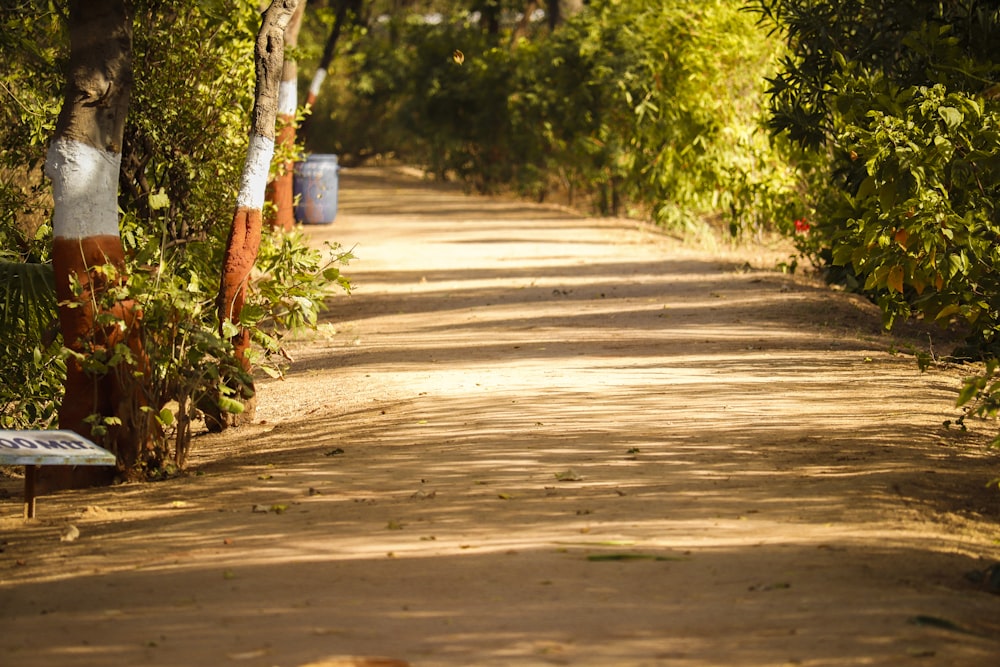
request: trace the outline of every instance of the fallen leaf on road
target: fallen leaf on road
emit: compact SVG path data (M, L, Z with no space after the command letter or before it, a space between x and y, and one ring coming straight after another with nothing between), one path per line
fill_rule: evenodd
M267 655L267 649L258 649L244 652L227 654L227 657L233 660L248 660L262 657Z
M609 554L592 554L587 556L587 560L595 562L612 561L646 560L663 561L682 561L687 559L681 558L651 554L633 553L611 553Z
M786 589L790 588L791 584L787 582L775 582L777 583L765 584L758 584L749 586L748 590L753 592Z

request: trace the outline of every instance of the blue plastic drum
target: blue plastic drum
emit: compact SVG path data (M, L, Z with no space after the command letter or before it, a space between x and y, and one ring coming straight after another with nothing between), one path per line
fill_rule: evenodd
M337 156L332 154L315 154L307 157L305 161L297 163L293 180L293 190L298 200L294 210L296 221L306 224L331 224L336 219L338 200L338 176L339 168Z

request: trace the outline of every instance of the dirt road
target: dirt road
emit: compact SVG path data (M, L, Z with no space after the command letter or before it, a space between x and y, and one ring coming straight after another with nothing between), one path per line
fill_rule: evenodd
M388 170L343 171L340 220L311 232L356 247L355 294L333 300L325 327L291 345L295 364L286 380L260 383L259 422L238 432L198 438L190 475L161 483L69 492L39 499L39 519L24 524L18 496L0 502L0 665L20 667L114 665L287 667L380 664L362 657L385 656L420 667L571 665L575 666L1000 665L1000 596L981 591L963 575L1000 560L1000 494L984 484L1000 474L1000 459L984 449L990 428L965 436L945 429L961 370L940 368L921 375L907 350L928 342L883 336L875 310L860 299L762 269L770 260L696 251L627 222L576 217L558 208L470 197ZM78 540L59 541L68 523L80 529Z

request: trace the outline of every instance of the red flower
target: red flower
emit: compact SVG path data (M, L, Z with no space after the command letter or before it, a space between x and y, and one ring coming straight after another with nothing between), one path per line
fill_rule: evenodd
M811 226L805 219L796 219L794 222L794 227L797 232L802 233L806 233L810 230Z

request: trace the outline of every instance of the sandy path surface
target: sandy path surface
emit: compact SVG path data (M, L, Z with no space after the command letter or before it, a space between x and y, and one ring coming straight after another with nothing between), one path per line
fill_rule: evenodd
M311 232L356 247L355 294L333 300L323 328L292 343L295 364L285 381L261 381L259 422L239 431L197 438L190 475L155 484L59 493L39 499L39 519L23 523L17 482L4 483L12 496L0 502L0 665L13 667L115 665L279 667L396 664L424 666L1000 665L1000 596L979 589L963 575L1000 560L1000 494L984 485L1000 473L1000 459L984 447L990 428L964 435L945 430L961 370L940 368L921 375L907 347L928 342L881 335L878 314L865 301L762 269L758 258L714 257L621 221L577 218L557 208L470 197L387 170L343 171L340 220ZM59 540L68 523L80 529L78 540Z

